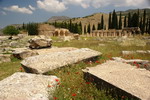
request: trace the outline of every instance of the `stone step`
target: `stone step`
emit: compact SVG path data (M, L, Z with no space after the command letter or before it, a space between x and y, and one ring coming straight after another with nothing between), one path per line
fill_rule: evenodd
M55 89L57 85L60 80L55 76L50 76L40 75L25 73L21 72L17 72L2 81L0 81L0 100L49 100L53 99L53 97L52 95L55 90Z
M96 85L96 86L101 89L105 89L112 93L110 94L117 95L118 97L122 97L123 96L135 100L135 99L150 100L150 71L149 71L145 69L136 68L136 66L132 66L129 64L124 63L115 61L107 61L107 62L100 65L94 66L96 67L87 68L83 70L85 79L89 80L87 81L91 81L97 84ZM116 94L113 94L114 93Z
M37 73L42 74L64 66L70 65L84 60L91 59L95 58L101 55L102 55L102 53L86 48L81 48L83 49L79 49L68 51L54 52L43 55L39 55L27 58L21 62L22 65L26 72Z

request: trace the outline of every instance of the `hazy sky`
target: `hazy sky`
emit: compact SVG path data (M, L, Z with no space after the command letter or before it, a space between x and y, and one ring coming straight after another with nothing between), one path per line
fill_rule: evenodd
M46 21L52 16L62 16L77 17L81 17L95 13L100 12L108 13L109 12L113 11L113 9L116 9L116 11L131 9L138 8L150 8L150 0L0 0L0 26L1 28L7 25L12 24L22 24L24 21L25 23L32 22L42 22Z

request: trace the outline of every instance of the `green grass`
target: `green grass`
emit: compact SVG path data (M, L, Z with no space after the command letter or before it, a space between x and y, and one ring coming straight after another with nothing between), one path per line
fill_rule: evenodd
M53 96L57 98L57 100L117 100L116 98L112 98L110 95L106 95L105 91L101 91L96 88L95 85L89 82L85 82L87 81L85 79L84 81L82 69L84 69L87 67L91 67L99 64L94 62L90 64L89 62L82 62L75 64L64 67L47 73L49 75L55 75L60 78L61 82L59 86L56 90ZM82 37L81 40L75 40L68 42L58 42L56 41L60 41L59 38L55 37L51 39L53 39L57 42L53 42L53 46L62 47L68 47L85 48L89 48L94 50L99 51L103 53L103 55L97 59L100 63L102 63L109 59L111 59L111 57L122 57L126 59L136 59L138 58L143 59L150 60L150 55L146 54L147 55L142 54L138 54L123 56L121 53L121 51L126 50L150 50L150 46L138 46L134 45L130 46L122 46L116 41L109 42L109 39L112 39L110 38L105 38L104 41L101 41L97 38L93 38ZM13 62L5 63L1 63L0 66L0 80L1 80L9 76L15 72L20 71L20 60L17 60L13 58L12 61ZM99 44L105 44L105 46L99 46Z
M4 63L0 63L0 80L1 80L11 75L16 72L20 71L20 65L21 67L20 62L20 60L13 58L12 57L11 62Z

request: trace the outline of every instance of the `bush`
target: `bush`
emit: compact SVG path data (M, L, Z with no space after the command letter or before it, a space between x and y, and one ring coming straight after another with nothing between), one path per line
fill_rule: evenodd
M11 35L15 35L19 34L19 31L13 26L7 26L3 31L4 34Z

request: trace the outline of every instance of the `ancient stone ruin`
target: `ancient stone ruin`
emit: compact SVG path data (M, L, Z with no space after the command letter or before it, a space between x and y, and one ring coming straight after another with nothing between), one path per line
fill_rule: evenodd
M150 73L148 70L144 69L139 69L135 67L137 66L132 66L129 64L124 63L115 61L107 61L107 62L100 65L94 66L96 67L87 68L83 70L85 79L94 83L96 83L96 86L100 89L104 89L108 90L111 94L120 97L125 96L123 97L128 97L129 99L138 100L149 100L150 98Z
M1 81L0 82L0 100L49 100L53 99L53 93L57 85L60 80L60 79L55 76L48 76L32 74L20 72L18 72L8 77ZM59 80L58 82L55 80Z

